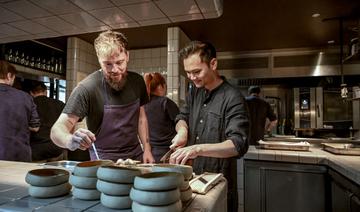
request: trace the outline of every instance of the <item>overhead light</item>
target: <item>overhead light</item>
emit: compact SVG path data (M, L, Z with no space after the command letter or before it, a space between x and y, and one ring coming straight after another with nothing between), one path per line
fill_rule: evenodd
M336 42L334 40L330 40L326 42L329 44L334 44Z
M311 15L313 16L311 17L316 18L320 16L320 14L319 13L315 13Z

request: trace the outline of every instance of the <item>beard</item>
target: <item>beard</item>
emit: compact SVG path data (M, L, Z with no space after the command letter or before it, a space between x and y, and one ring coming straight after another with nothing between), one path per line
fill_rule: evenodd
M127 81L127 74L119 81L118 82L113 80L111 77L105 74L105 81L109 84L111 88L117 91L118 91L122 90L125 85Z

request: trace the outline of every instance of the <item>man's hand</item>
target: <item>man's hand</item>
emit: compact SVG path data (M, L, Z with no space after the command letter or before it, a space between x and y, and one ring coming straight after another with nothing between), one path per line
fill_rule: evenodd
M151 151L144 150L143 157L143 162L146 163L154 163L155 161L151 152Z
M201 146L199 145L191 145L193 146L189 146L177 149L174 153L171 154L169 163L174 164L185 164L189 159L193 159L199 156L201 151Z
M171 144L170 149L175 149L183 147L187 144L187 132L181 131L180 130L172 140L172 146Z
M77 149L85 150L89 148L96 139L95 135L90 131L86 129L80 128L79 128L72 134L70 142L68 142L67 148L72 151L76 150Z

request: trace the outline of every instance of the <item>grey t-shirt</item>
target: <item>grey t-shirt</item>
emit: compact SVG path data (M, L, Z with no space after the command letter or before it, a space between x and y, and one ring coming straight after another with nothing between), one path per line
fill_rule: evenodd
M127 81L123 89L119 91L112 89L105 81L102 71L99 70L91 74L78 84L71 94L62 113L77 115L81 119L86 117L87 125L89 130L96 134L101 125L103 116L105 101L106 99L104 95L106 89L108 98L108 105L123 105L134 102L138 99L140 100L140 105L144 105L149 101L146 90L146 86L142 77L138 73L128 71Z

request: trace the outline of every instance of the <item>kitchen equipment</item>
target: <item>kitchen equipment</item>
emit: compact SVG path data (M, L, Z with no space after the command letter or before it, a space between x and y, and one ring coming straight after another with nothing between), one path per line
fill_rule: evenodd
M71 172L73 172L74 168L79 162L77 161L61 160L63 161L58 161L50 162L39 164L41 166L46 167L50 167L48 168L53 167L62 168L67 170Z
M309 151L310 143L306 142L307 141L297 142L290 142L282 141L268 142L260 140L258 142L260 147L266 149L285 150L305 151Z
M190 184L192 191L201 194L205 194L220 181L223 175L224 174L218 173L210 173L206 172L196 177L192 180L191 179Z
M353 155L360 156L360 146L359 144L345 143L322 143L323 146L326 151L336 154L345 155Z

